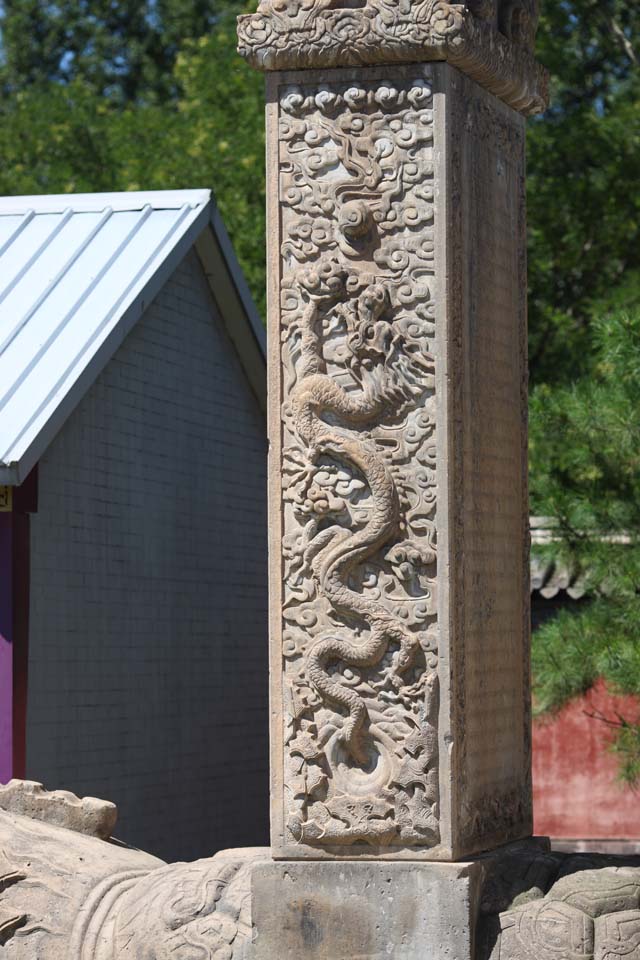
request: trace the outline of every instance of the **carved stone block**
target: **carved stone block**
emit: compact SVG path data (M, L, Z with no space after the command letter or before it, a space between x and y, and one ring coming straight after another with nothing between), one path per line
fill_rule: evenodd
M499 952L492 955L497 960L557 960L561 957L571 960L593 960L594 934L593 920L576 908L564 902L539 900L500 917L501 936Z
M313 861L274 862L265 848L225 849L210 859L167 865L153 857L85 830L100 806L112 816L113 805L59 791L49 793L37 785L14 780L9 791L0 792L0 955L19 960L229 960L380 960L612 960L619 957L640 960L640 857L615 857L551 852L543 837L510 844L464 863Z
M614 960L622 956L628 960L640 960L640 910L631 910L604 916L596 921L595 944L594 960Z
M530 843L522 849L507 850L503 855L490 856L480 906L480 916L477 933L477 960L613 960L618 957L640 960L640 858L611 857L600 855L570 855L537 850Z
M34 785L13 780L12 792L0 794L0 957L15 960L194 960L249 960L251 937L250 875L255 865L268 859L268 850L257 848L224 851L213 858L168 865L150 855L109 840L79 826L83 809L91 821L100 803L106 811L116 810L111 803L77 798L68 792L36 790L38 803L24 803L22 813L15 812L19 792L28 798Z
M446 63L400 67L271 74L268 79L271 588L272 702L272 844L274 857L457 858L530 834L526 441L526 291L524 225L523 118Z
M444 960L475 960L474 927L483 870L479 863L442 864L373 862L366 863L290 862L255 865L251 879L253 938L250 960L354 960Z

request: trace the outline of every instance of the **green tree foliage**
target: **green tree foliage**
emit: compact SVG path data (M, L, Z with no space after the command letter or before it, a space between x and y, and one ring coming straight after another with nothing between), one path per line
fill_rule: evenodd
M25 86L67 83L80 78L94 95L125 103L132 101L164 101L175 96L178 90L172 72L177 55L185 40L201 37L215 28L219 17L234 4L209 0L61 0L53 4L38 0L4 0L2 8L3 56L2 85L5 95L24 90Z
M619 298L618 288L624 279L625 291L635 297L630 275L640 273L640 192L637 188L640 171L640 69L633 43L640 35L640 4L627 0L542 0L542 15L538 37L538 56L551 72L552 105L544 116L530 123L528 134L529 299L531 376L534 382L561 383L589 370L593 350L592 323L601 310L603 300Z
M556 561L566 564L583 577L592 601L577 613L565 612L542 626L534 635L533 666L536 683L536 704L539 710L552 710L589 689L598 677L603 677L614 690L623 693L640 693L640 361L640 307L631 312L616 312L593 321L594 351L591 374L566 387L540 385L532 392L530 449L531 457L532 497L538 510L555 519L558 541L546 548ZM620 758L622 778L634 783L640 776L640 716L603 718L614 730L614 747Z
M117 113L109 122L108 147L117 189L160 189L189 186L213 186L218 204L257 302L264 312L265 269L264 126L264 81L262 76L246 66L235 53L235 17L227 13L210 34L184 44L174 66L174 79L182 94L173 105L151 106L141 109L133 105Z
M0 83L8 93L0 102L0 195L112 190L212 187L258 305L264 309L264 186L263 77L245 65L235 52L235 16L240 7L201 0L168 0L162 3L82 3L75 0L51 8L28 0L13 0L5 5L3 28L4 65L0 70ZM36 30L38 9L45 10ZM34 37L22 35L34 26Z
M577 613L567 611L535 632L533 639L534 692L538 711L553 710L588 689L601 676L618 692L640 693L640 553L637 540L640 529L640 435L637 412L640 399L640 70L634 41L640 34L640 5L623 0L545 0L537 54L552 72L552 105L545 117L530 123L528 165L530 317L530 355L533 389L531 401L531 512L557 519L557 541L546 548L555 560L583 572L592 600ZM634 784L640 776L640 727L631 716L600 718L610 726L623 780Z
M263 222L261 80L235 55L234 15L246 5L242 0L62 0L55 4L31 0L4 0L1 10L0 116L1 188L4 193L55 191L205 184L214 188L255 295L262 302L264 279L262 240L256 239ZM640 5L626 0L544 0L537 55L551 69L553 105L543 119L532 121L529 131L530 313L532 379L536 382L561 382L589 369L592 352L591 323L595 307L631 273L640 273L639 191L628 188L638 177L640 73L632 39L640 35Z

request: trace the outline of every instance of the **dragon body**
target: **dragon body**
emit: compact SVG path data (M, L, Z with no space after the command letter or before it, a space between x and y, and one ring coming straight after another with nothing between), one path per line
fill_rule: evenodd
M348 714L339 736L357 763L366 764L367 755L362 736L367 718L366 704L358 693L337 681L328 671L329 664L339 662L358 668L374 666L382 660L392 643L396 648L391 674L394 684L402 685L402 675L411 664L418 645L417 637L380 602L357 591L348 583L355 569L377 553L397 533L400 510L398 494L391 471L372 440L352 434L354 428L373 423L382 416L391 399L398 399L398 387L391 379L387 389L347 391L326 370L318 328L327 298L313 298L302 318L300 375L291 397L296 431L312 467L322 455L338 461L361 474L370 492L372 504L368 520L361 530L352 531L338 524L318 531L308 544L305 558L319 589L341 617L365 625L367 637L356 641L338 635L318 640L306 654L306 675L323 700L345 709ZM382 317L389 305L386 289L377 283L366 288L350 311L348 341L356 364L382 362L391 349L392 325ZM324 418L328 415L337 426L330 425Z

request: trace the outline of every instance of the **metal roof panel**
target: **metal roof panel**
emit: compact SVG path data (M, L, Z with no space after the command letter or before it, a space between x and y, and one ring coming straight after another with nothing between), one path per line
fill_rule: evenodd
M0 481L20 482L108 359L212 217L212 203L209 190L0 198Z

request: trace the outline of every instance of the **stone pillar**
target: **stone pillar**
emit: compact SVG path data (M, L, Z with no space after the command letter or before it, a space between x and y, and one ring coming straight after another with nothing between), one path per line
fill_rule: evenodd
M475 0L452 5L441 0L369 0L339 5L321 0L262 0L258 13L239 20L240 53L267 72L270 452L272 852L274 859L457 860L531 834L527 487L526 483L526 290L523 114L542 110L547 78L532 56L537 0Z

